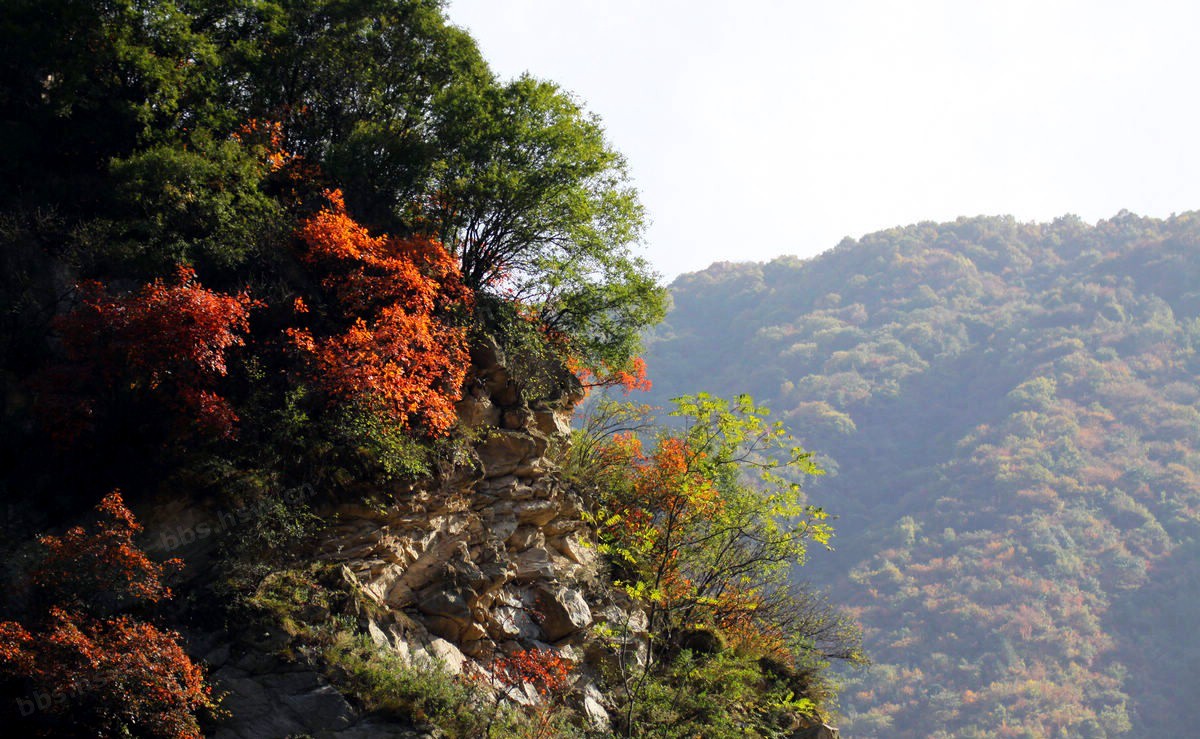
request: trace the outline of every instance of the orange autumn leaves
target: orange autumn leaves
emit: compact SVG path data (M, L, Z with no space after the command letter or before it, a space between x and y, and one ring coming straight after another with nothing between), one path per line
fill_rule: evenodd
M625 394L635 391L649 391L652 387L652 381L648 378L645 360L640 357L633 357L627 369L619 370L613 370L603 365L597 372L584 366L575 358L568 358L567 366L579 379L585 390L597 387L620 387Z
M658 571L652 575L656 588L648 596L667 606L696 596L693 580L681 565L679 548L691 533L718 513L722 505L722 498L714 483L696 468L694 456L703 454L690 447L684 438L663 437L649 456L644 453L640 441L632 434L617 434L602 452L607 458L606 463L627 471L628 484L613 495L601 533L607 545L603 548L634 565L653 563Z
M609 556L628 595L645 603L651 631L669 640L692 629L718 629L727 646L788 661L792 652L785 636L798 602L788 586L791 567L803 563L808 541L826 545L832 533L823 510L805 502L796 475L821 473L809 454L795 444L781 424L767 421L768 412L744 395L729 401L704 394L676 398L672 415L683 419L682 427L659 428L652 451L644 451L637 436L617 432L594 447L595 468L605 471L597 500L588 515L597 527L600 551ZM618 420L626 411L622 407L602 407L600 412Z
M450 317L471 307L472 295L462 282L457 264L439 243L424 237L399 238L373 236L347 214L340 190L327 193L328 205L303 224L298 234L305 247L302 260L320 276L322 286L330 295L328 317L337 328L319 336L308 327L288 329L288 337L310 363L309 379L332 400L358 404L408 431L435 436L446 432L456 419L454 407L469 364L465 328L450 324ZM310 315L308 307L300 302L298 314Z
M177 560L157 565L132 543L141 528L115 490L96 507L101 516L91 531L77 526L62 536L45 536L39 539L46 553L32 580L48 605L43 615L26 624L10 621L0 622L0 674L29 681L38 693L51 697L51 704L41 707L60 721L59 730L73 726L102 731L105 736L125 735L134 726L141 735L177 739L199 739L202 735L193 712L214 705L202 669L183 652L180 635L115 611L139 602L155 603L172 595L162 580L165 568L176 566Z
M781 631L758 617L765 601L762 589L742 582L737 566L725 570L718 558L695 560L705 540L718 538L713 532L729 504L705 464L709 454L689 444L687 438L668 436L660 438L653 451L646 455L639 440L631 434L616 434L602 452L606 462L626 471L628 484L612 495L601 528L602 550L621 559L636 581L624 584L629 592L655 603L655 611L676 628L705 624L718 626L730 646L751 649L786 661L790 660ZM635 587L638 580L651 586L645 590Z
M319 390L330 403L350 403L375 414L409 434L435 436L445 433L455 421L455 408L469 360L465 328L456 324L471 307L472 295L462 282L457 264L437 241L421 237L402 239L371 235L348 215L340 191L327 192L328 205L302 223L297 233L302 263L314 276L325 294L312 296L320 311L311 309L303 296L292 299L293 326L284 329L288 345L300 351L303 361L296 379ZM179 437L233 438L239 418L222 387L229 370L230 352L251 340L250 310L265 304L252 300L245 291L232 296L201 286L194 270L181 264L173 281L158 279L129 294L111 296L108 286L96 281L80 284L81 301L75 310L58 321L66 362L51 373L41 400L42 416L62 440L70 441L103 420L113 392L131 395L173 419ZM251 350L268 349L273 342L259 342Z
M219 437L231 437L238 418L231 405L218 391L221 379L227 375L227 353L243 343L249 328L249 310L256 305L245 292L232 296L201 287L192 268L180 265L173 281L157 279L129 295L110 296L104 284L94 280L80 285L81 302L75 310L57 321L67 362L48 375L50 389L43 399L43 410L60 438L71 439L90 426L97 415L106 411L97 400L107 395L107 388L119 388L140 397L152 398L157 406L185 424Z

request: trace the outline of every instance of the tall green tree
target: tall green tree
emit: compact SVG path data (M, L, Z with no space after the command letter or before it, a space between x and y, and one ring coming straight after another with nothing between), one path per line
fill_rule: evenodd
M503 85L453 87L438 102L436 110L444 156L435 169L429 217L441 240L460 258L466 282L480 291L513 299L530 306L547 330L570 338L570 350L592 369L624 369L637 350L637 331L662 319L666 300L648 264L632 252L645 227L645 212L629 181L625 159L608 144L598 118L585 112L574 99L555 85L525 76Z

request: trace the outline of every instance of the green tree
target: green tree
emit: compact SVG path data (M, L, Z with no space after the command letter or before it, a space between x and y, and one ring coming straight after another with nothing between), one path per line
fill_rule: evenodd
M608 145L598 118L585 112L573 98L551 83L523 77L505 84L461 85L448 89L435 105L442 157L434 167L431 189L434 194L424 215L441 240L460 259L465 282L476 290L526 305L549 334L565 338L565 351L598 374L626 370L639 349L639 330L663 319L666 297L646 262L631 251L644 230L645 212L628 180L625 159Z
M765 679L769 664L778 667L795 699L808 701L790 708L812 714L832 690L821 674L829 657L863 661L857 629L815 593L789 585L792 568L803 563L809 543L827 544L832 534L825 511L807 502L796 477L822 472L778 423L767 422L767 412L743 394L731 402L703 394L674 399L683 427L661 430L648 453L635 436L617 434L605 445L583 444L596 452L579 467L599 474L593 515L600 527L600 550L608 555L627 594L645 605L649 624L649 659L644 668L625 663L620 675L625 730L632 736L651 716L664 696L680 689L703 690L705 670L676 660L682 649L721 652L729 647L732 672L721 672L723 681L740 674L740 690ZM614 425L632 427L630 413L605 407ZM782 696L764 688L759 692L784 702ZM589 428L602 429L613 424L595 423Z
M0 105L4 134L0 139L0 157L6 176L0 186L0 197L40 195L55 204L71 208L91 202L102 192L92 187L111 157L126 155L141 142L162 139L189 125L190 105L202 96L209 69L216 59L214 47L204 35L194 31L191 20L178 3L167 0L149 3L132 0L50 0L46 2L15 0L5 3L0 22L5 41L0 54L0 66L6 82Z

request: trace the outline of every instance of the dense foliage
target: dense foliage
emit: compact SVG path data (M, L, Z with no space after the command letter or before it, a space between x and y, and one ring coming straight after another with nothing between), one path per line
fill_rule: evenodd
M531 397L547 391L563 361L607 384L636 376L640 330L663 314L664 292L635 248L645 220L621 156L610 147L597 118L554 84L529 78L496 80L468 35L447 23L437 0L174 0L56 1L7 3L0 19L8 38L0 57L9 85L0 99L6 179L0 187L0 341L3 351L0 435L6 462L60 453L47 439L71 443L77 463L60 470L61 485L35 474L11 482L13 489L37 498L40 489L76 490L83 499L119 485L134 495L213 453L254 479L253 488L314 482L312 464L279 466L283 457L338 457L349 472L365 466L393 476L427 468L411 441L446 435L464 375L470 331L492 332L514 354L537 359L513 364ZM128 478L133 459L148 458L137 481ZM88 501L66 498L62 504L79 511Z
M618 730L622 736L770 736L794 722L828 715L833 689L823 673L830 659L864 662L857 627L813 592L788 586L791 569L804 563L809 543L828 544L832 533L824 510L807 502L796 478L820 473L807 452L795 445L780 424L766 421L768 413L744 394L731 402L703 394L675 399L674 415L684 427L652 430L640 421L644 409L603 401L593 408L594 420L578 433L574 462L581 482L592 487L592 512L602 552L610 559L617 585L646 611L642 637L626 622L605 627L621 657L609 679L619 707ZM642 433L620 430L629 424Z
M250 589L289 559L321 523L306 508L318 493L327 501L392 494L457 454L451 432L469 364L469 342L491 333L514 355L528 348L535 361L512 363L515 378L533 401L571 364L606 385L637 377L640 330L663 314L665 293L636 250L645 218L620 154L609 145L597 118L555 84L530 78L497 80L466 33L448 24L438 0L16 0L2 4L0 115L0 459L7 591L22 594L32 575L19 555L37 533L68 527L117 486L134 509L151 499L255 511L253 522L221 542L223 587ZM71 671L67 657L130 678L78 717L80 731L106 734L135 721L141 733L193 734L202 685L172 636L123 611L87 619L65 606L31 611L20 595L0 602L12 693ZM194 592L188 617L219 618L194 604L215 599ZM175 687L151 683L153 661L163 681L180 676ZM134 614L150 618L156 609L147 601Z
M721 264L679 279L673 287L674 311L650 339L647 361L659 398L684 390L749 391L773 407L831 473L812 488L823 500L837 503L838 551L811 566L839 584L834 594L862 619L874 667L852 680L843 696L844 732L857 737L1114 737L1134 734L1180 736L1193 734L1199 704L1196 641L1183 631L1200 598L1193 567L1200 521L1200 363L1200 218L1193 212L1158 221L1124 213L1091 227L1070 216L1048 224L1021 224L1009 218L977 218L899 228L848 241L812 261L782 258L766 264Z

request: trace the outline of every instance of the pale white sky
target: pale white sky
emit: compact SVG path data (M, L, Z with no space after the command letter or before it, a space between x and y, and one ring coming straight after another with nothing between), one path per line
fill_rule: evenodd
M527 72L559 83L602 117L612 144L626 155L652 220L644 253L667 279L721 260L766 260L782 254L815 255L842 240L892 226L971 215L1011 214L1022 220L1049 220L1069 212L1093 222L1123 209L1154 217L1200 208L1200 2L1069 0L795 0L450 0L449 18L472 33L492 67L505 78Z

